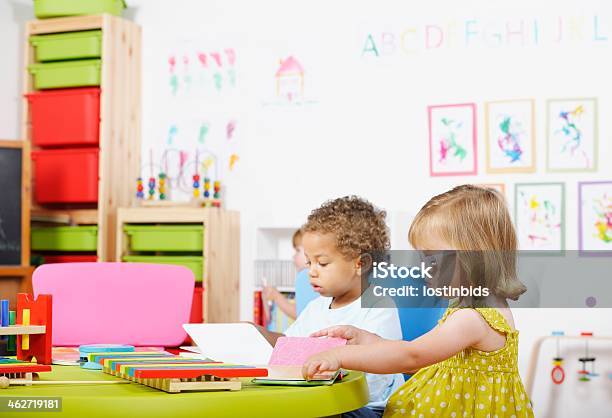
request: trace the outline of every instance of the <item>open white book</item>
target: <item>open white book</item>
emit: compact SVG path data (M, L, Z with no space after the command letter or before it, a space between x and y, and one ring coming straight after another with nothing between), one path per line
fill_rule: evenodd
M245 323L230 323L226 324L184 324L184 328L199 349L199 355L217 361L263 367L268 369L268 377L254 379L254 383L265 384L304 385L323 385L333 383L342 374L338 372L322 374L309 381L305 380L302 375L302 364L311 355L346 343L345 340L333 338L309 338L283 337L279 338L274 349L253 324Z

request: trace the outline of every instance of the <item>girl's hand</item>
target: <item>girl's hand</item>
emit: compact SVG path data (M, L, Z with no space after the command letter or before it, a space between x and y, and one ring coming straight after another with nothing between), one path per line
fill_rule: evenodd
M342 325L340 326L333 326L316 332L310 335L310 337L333 337L346 339L348 345L359 345L375 343L382 339L377 335L353 326L347 325Z
M312 356L307 359L302 368L303 377L307 380L311 380L316 377L330 377L341 368L341 363L337 355L336 351L332 349Z

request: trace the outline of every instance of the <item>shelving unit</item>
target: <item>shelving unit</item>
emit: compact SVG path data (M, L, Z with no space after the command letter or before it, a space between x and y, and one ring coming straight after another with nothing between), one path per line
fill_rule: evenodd
M165 262L164 257L180 257L184 254L191 258L199 257L203 265L201 283L203 289L202 308L205 322L235 322L239 320L240 252L240 228L239 213L216 208L172 207L145 208L140 207L118 209L115 235L117 236L115 259L121 261L134 256L152 256L151 262ZM193 231L201 231L200 246L193 238ZM184 239L178 247L171 243L177 236ZM146 235L136 236L136 234L163 234L151 240ZM192 226L188 231L182 231L176 227ZM140 247L140 243L133 244L135 239L145 243L146 247ZM157 245L160 251L155 251ZM134 226L141 227L134 230Z
M132 206L135 202L134 184L139 174L140 160L140 118L141 28L133 22L107 14L95 15L28 21L25 28L24 70L22 137L32 144L32 123L29 100L24 95L37 92L33 77L27 67L36 63L34 47L29 43L30 36L93 30L101 30L100 111L98 157L98 173L97 202L85 204L39 204L32 198L32 220L72 225L98 225L96 257L100 261L114 261L115 251L116 212L119 206ZM36 193L37 173L32 169L32 197ZM40 149L32 145L32 151Z
M291 259L292 255L292 236L299 227L261 227L257 229L256 242L256 258L253 263L254 279L254 300L253 318L256 323L263 326L267 325L270 331L283 332L287 325L292 322L285 314L275 307L266 307L262 298L263 279L265 275L267 284L274 287L289 299L294 298L295 294L294 280L297 273ZM270 312L271 318L270 324L264 324L264 311Z

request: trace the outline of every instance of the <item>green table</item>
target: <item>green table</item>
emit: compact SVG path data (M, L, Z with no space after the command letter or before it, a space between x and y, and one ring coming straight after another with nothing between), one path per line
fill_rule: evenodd
M7 417L25 418L32 416L53 418L58 417L99 418L120 417L144 417L148 418L161 417L205 417L209 418L226 417L316 417L331 416L359 408L365 405L368 399L368 390L364 375L358 372L351 372L342 382L329 386L303 387L275 386L259 386L250 384L248 379L243 380L243 387L241 391L199 392L171 394L135 383L111 385L57 385L11 386L0 393L1 397L41 397L58 396L62 398L62 412L0 412L0 418ZM40 380L122 380L98 371L85 370L75 366L53 366L53 371L49 373L40 373Z

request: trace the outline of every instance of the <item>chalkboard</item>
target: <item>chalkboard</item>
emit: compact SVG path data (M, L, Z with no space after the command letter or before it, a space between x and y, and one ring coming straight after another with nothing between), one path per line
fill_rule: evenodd
M0 265L21 265L22 233L22 149L11 146L7 147L0 143Z

